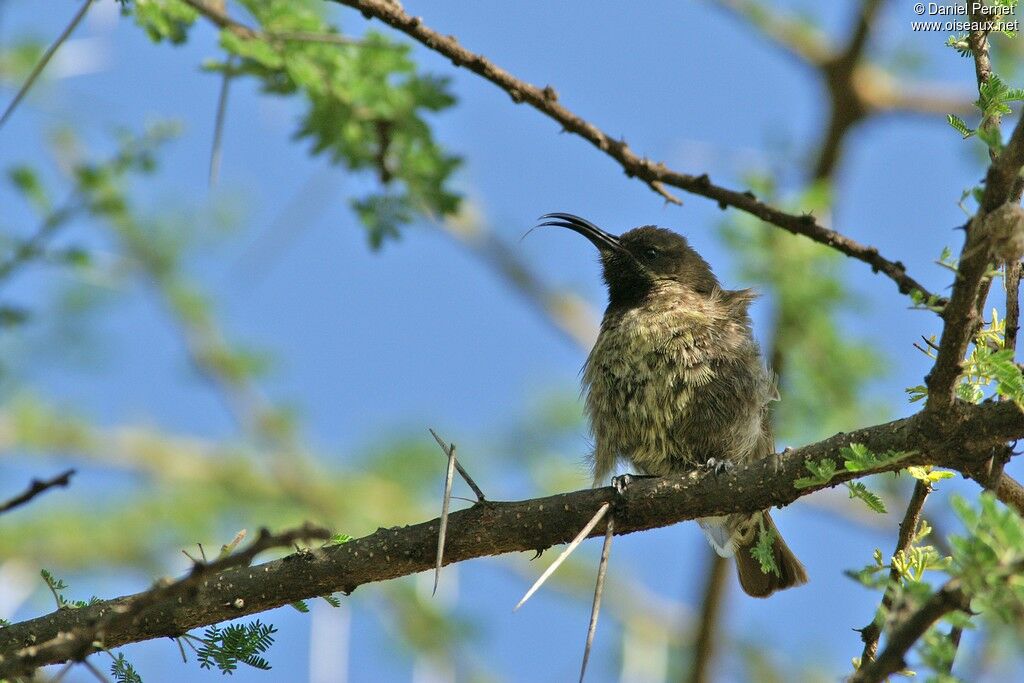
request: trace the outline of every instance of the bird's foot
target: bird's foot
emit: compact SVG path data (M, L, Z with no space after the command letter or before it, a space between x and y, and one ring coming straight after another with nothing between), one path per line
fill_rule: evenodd
M704 466L707 471L713 472L717 475L721 475L730 471L734 466L730 460L725 459L719 460L712 457L707 460Z
M635 481L639 479L657 478L657 475L631 474L625 474L612 477L611 484L620 495L624 494L627 488Z

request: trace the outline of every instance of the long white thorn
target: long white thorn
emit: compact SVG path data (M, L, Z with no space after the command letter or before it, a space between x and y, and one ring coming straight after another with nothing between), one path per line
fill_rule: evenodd
M448 450L448 464L446 472L442 509L440 520L433 589L432 594L436 594L442 565L448 519L456 462L456 450L453 443Z
M605 515L611 507L611 503L604 503L591 519L549 567L540 576L514 608L513 611L517 611L543 584L592 531Z
M595 635L603 592L614 531L614 515L609 517L600 559L585 647L580 673L579 682L583 682Z

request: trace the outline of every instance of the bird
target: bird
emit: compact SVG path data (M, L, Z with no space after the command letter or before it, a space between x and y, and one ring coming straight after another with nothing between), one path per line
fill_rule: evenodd
M749 306L757 295L751 289L724 290L709 265L681 234L648 224L616 236L569 212L542 215L539 225L567 228L585 237L598 249L609 300L598 336L583 369L582 386L594 444L592 457L594 486L603 486L621 459L642 476L673 476L710 467L717 472L775 454L768 403L778 399L777 380L762 360L749 317ZM714 550L723 557L735 557L739 584L748 595L760 598L807 582L806 570L786 544L767 510L701 518L697 520ZM767 532L775 565L765 565L751 552Z

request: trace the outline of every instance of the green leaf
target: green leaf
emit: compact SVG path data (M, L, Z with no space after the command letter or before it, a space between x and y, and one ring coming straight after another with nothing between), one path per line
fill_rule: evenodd
M166 40L174 44L181 44L187 40L188 30L194 23L198 16L198 12L180 0L135 0L132 4L132 10L137 24L143 28L154 42L160 42Z
M812 476L799 478L794 482L794 486L799 489L807 488L826 484L834 477L837 471L836 463L830 459L825 459L819 462L809 461L804 463L806 469L810 472Z
M310 609L307 602L303 600L297 600L288 604L301 613L309 613Z
M354 538L347 534L339 533L333 535L324 545L323 547L330 547L344 544L350 542Z
M947 122L952 127L965 139L970 137L975 134L975 130L968 127L966 123L959 117L953 114L947 114Z
M885 514L887 511L881 498L869 489L861 482L846 482L846 485L849 490L850 498L859 498L866 504L868 508L877 513Z
M906 468L907 472L916 479L930 485L944 479L952 478L955 473L945 470L936 470L930 465L926 466L913 466Z
M116 683L143 683L142 678L125 657L123 653L118 653L111 665L110 672Z
M776 538L775 533L770 529L765 527L762 523L760 527L757 543L750 550L751 554L759 563L761 571L765 574L773 574L780 577L780 570L776 563L774 555L774 545Z

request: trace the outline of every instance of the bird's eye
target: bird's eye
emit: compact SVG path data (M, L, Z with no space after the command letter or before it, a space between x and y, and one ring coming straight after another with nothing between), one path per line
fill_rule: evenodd
M647 247L644 252L644 256L648 259L653 259L657 257L660 253L660 249L656 247Z

